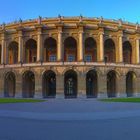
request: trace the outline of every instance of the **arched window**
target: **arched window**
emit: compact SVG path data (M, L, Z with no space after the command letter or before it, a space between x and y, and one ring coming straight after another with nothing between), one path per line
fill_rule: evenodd
M28 63L33 63L37 61L37 42L35 40L31 39L30 39L26 42L25 49L25 62Z
M112 39L107 39L104 44L104 56L106 60L106 62L113 63L115 63L116 59L115 45L115 44Z
M123 43L123 62L126 63L131 64L132 62L132 47L129 41L127 41Z
M8 64L14 64L18 63L18 43L14 41L15 42L11 42L8 47Z
M69 37L65 39L64 44L64 61L71 62L77 61L77 44L76 40L72 37Z
M85 42L85 61L88 62L96 62L97 60L97 48L96 41L91 37L90 37L86 39Z
M57 60L57 43L55 39L51 37L50 37L46 39L44 45L44 61L48 62L52 62Z

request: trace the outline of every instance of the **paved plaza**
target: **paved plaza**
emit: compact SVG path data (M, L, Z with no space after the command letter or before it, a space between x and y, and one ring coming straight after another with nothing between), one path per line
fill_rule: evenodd
M44 102L36 103L29 103L7 104L0 104L0 140L57 140L55 139L62 140L120 140L139 140L140 138L139 131L140 133L140 104L136 103L109 103L98 101L95 99L49 99Z

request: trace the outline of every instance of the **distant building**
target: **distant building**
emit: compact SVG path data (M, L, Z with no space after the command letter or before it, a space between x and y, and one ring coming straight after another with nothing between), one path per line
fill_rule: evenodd
M79 17L63 17L59 16L58 18L43 18L39 17L38 19L25 21L20 20L19 22L3 25L0 28L0 55L1 53L0 62L1 62L0 69L0 96L9 97L40 98L64 97L68 98L77 97L117 97L138 96L140 92L140 38L140 28L138 24L133 24L119 20L108 20L101 18L86 18L81 16Z

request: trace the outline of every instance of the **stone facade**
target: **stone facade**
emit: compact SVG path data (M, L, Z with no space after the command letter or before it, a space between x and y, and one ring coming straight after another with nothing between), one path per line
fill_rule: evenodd
M69 97L100 97L98 98L107 97L120 97L139 96L140 90L140 48L139 39L140 41L140 29L139 25L124 22L120 20L108 20L100 18L70 17L61 17L55 18L41 18L27 21L23 21L0 26L0 52L1 56L0 61L1 61L0 70L0 97L17 97L34 98Z

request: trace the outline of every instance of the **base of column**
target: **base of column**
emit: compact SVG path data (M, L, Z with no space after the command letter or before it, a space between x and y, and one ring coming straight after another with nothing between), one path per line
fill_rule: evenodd
M98 93L97 98L108 98L107 93Z

